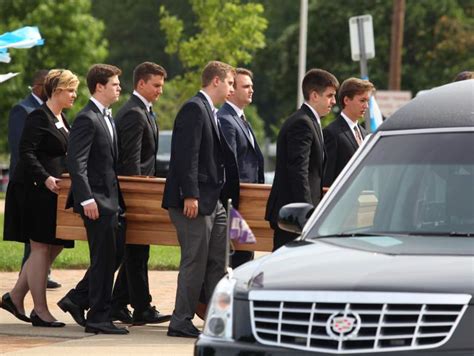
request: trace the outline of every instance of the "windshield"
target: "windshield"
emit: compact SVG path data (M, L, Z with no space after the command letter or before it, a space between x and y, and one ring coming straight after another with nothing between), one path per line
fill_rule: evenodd
M383 136L379 139L369 153L345 182L335 197L330 200L327 207L306 236L315 237L340 235L343 236L356 236L362 234L433 236L451 236L474 237L474 132L461 132L459 133L431 133Z

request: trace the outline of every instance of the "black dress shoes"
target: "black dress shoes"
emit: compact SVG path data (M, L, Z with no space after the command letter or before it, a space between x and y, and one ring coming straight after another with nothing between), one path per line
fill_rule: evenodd
M59 283L53 280L48 278L47 283L47 289L56 289L61 287L62 285Z
M142 311L138 311L134 310L133 315L133 325L156 324L166 322L171 319L171 315L163 314L156 310L156 307L149 306L149 307Z
M85 327L85 332L89 333L100 334L114 334L121 335L128 334L129 332L126 328L118 327L111 322L99 322L95 323L91 322L87 322L86 326Z
M175 329L171 327L168 328L168 330L167 335L171 337L178 337L193 338L198 338L201 332L192 324L187 327L180 329Z
M31 322L31 319L26 316L25 314L21 314L16 307L13 302L9 293L5 293L2 297L2 299L0 307L14 315L15 317L22 321L27 322Z
M67 313L69 312L77 324L84 327L86 325L86 321L84 315L84 309L83 309L78 305L73 302L67 295L60 300L57 304L63 312Z
M36 313L33 309L30 315L31 322L34 327L64 327L66 323L55 321L50 322L42 320Z
M116 310L112 310L111 315L112 320L115 321L119 321L126 324L132 324L133 321L131 312L130 311L127 307L123 307L123 308Z

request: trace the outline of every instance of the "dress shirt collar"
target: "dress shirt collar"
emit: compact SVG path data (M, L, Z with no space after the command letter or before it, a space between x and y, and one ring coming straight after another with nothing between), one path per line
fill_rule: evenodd
M347 123L352 131L353 131L356 126L357 128L357 121L355 122L350 119L344 112L341 112L341 115Z
M315 117L317 121L321 128L321 121L319 116L317 112L311 105L306 102L303 103L311 110Z
M31 93L31 94L37 102L41 105L45 102L32 92Z
M137 96L144 104L148 111L152 111L152 103L151 103L135 90L133 91L133 95Z
M104 113L104 109L109 109L107 108L94 97L91 97L90 100L96 105L100 112L101 113L103 114Z
M244 111L231 102L230 101L226 101L226 103L230 105L234 110L239 118L241 118L241 117L244 113Z
M213 103L211 98L210 97L205 91L201 90L200 89L200 93L204 95L204 96L208 102L211 108L211 110L214 114L215 116L216 110L216 109Z

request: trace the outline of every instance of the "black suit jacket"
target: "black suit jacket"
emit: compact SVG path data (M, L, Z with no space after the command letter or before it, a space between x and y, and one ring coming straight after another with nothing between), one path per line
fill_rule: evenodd
M80 203L93 198L97 204L100 215L110 215L119 212L119 208L125 209L120 190L116 172L117 148L116 140L117 134L114 128L114 141L112 139L102 114L93 102L89 101L87 105L79 112L72 126L69 138L67 164L72 183L66 206L66 208L73 206L75 212L83 214L83 208Z
M51 176L59 178L66 170L66 166L65 162L68 140L68 132L63 128L58 128L59 122L47 106L44 104L29 114L26 120L19 146L20 155L20 159L11 178L12 181L42 186L47 178ZM66 128L69 130L69 126L63 115Z
M222 132L236 159L240 181L246 183L264 183L264 159L261 151L254 134L249 123L250 133L245 124L232 107L226 102L220 109L217 114L219 120L221 125ZM254 141L255 147L251 145L250 135L252 135Z
M167 208L183 208L185 198L197 198L199 202L199 215L209 215L213 212L220 196L226 179L231 187L239 184L237 172L234 160L229 159L233 156L215 121L209 104L203 94L199 93L183 105L179 111L175 120L172 137L170 164L165 186L162 207Z
M117 173L120 175L137 175L156 176L156 158L158 143L158 129L155 120L148 110L143 102L136 96L132 95L128 101L122 106L115 117L115 121L118 138L119 159L117 166Z
M286 119L278 135L275 176L266 209L265 219L271 222L272 229L277 226L278 213L281 207L287 204L297 202L306 202L316 206L322 198L322 180L324 169L324 147L319 126L313 113L307 105L303 104L299 110Z
M8 129L8 142L10 153L10 164L9 169L10 175L13 175L14 171L19 159L19 144L23 129L25 125L25 120L29 113L41 106L38 101L30 93L28 96L12 108L9 114Z
M334 121L323 130L324 138L324 142L327 154L327 165L323 182L325 186L330 186L356 151L359 146L351 129L343 117L340 114ZM358 126L363 138L366 136L366 132L359 124Z

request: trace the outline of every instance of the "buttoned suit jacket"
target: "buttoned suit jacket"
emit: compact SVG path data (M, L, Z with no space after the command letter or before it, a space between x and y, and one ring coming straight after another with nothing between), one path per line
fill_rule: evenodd
M71 178L71 189L67 199L66 208L73 207L75 212L83 214L82 202L93 198L97 204L100 215L109 215L118 213L126 208L121 194L116 172L118 150L117 145L117 134L113 125L114 140L111 136L103 115L91 100L87 105L79 112L72 126L69 138L67 165Z
M31 92L27 97L17 104L12 108L9 114L8 127L8 142L10 153L10 164L9 169L10 175L13 175L14 171L19 159L19 144L23 129L25 125L25 122L27 115L37 108L41 106L39 102L35 99Z
M208 102L202 93L198 93L183 105L179 111L175 120L172 135L170 166L166 181L162 204L163 208L177 208L182 209L186 198L198 198L198 210L200 215L210 215L214 210L219 199L226 199L227 195L221 196L225 180L229 183L229 189L237 189L239 182L236 168L232 153L221 133Z
M145 105L136 95L132 95L128 101L122 106L115 117L115 121L118 138L118 142L119 158L117 166L117 174L126 176L135 175L156 176L156 157L158 146L158 128L154 118Z
M342 116L343 115L338 115L338 117L329 125L323 130L325 148L327 153L327 166L323 182L324 186L330 186L334 181L353 155L359 147L352 130ZM358 124L359 129L363 139L366 135L366 131Z
M230 104L226 103L219 109L217 114L224 137L232 152L236 161L236 165L240 182L247 183L264 183L264 158L252 129L249 123L250 133L242 120L237 114ZM238 204L240 191L236 190L236 196L231 196L234 207L238 208ZM250 135L252 135L254 142L254 146L251 145Z
M286 119L278 135L275 176L266 208L265 220L270 221L272 228L276 228L280 208L288 203L303 202L316 206L322 198L322 181L325 165L325 155L321 129L312 111L307 105L303 104L300 109Z

